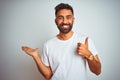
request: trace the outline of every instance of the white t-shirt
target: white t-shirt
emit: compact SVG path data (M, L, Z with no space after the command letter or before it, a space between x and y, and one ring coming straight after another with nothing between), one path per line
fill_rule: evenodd
M43 63L47 66L50 66L52 70L53 74L52 78L49 80L87 80L86 71L86 60L76 53L77 43L85 43L86 36L77 34L78 33L74 33L72 37L69 39L64 41L60 40L56 37L53 38L48 41L44 44L43 51L43 55L41 56L42 58ZM91 39L89 37L88 42L88 46L89 50L94 54L92 55L96 55L97 54L97 50L96 50L94 45Z

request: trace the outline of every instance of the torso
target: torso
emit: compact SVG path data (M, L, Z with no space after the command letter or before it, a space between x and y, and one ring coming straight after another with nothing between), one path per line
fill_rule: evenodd
M46 45L48 54L47 53L48 57L49 63L54 74L51 80L86 80L86 71L85 67L86 69L85 60L83 58L76 53L77 43L79 42L84 43L85 37L86 36L78 36L75 32L72 37L69 39L64 41L59 39L56 37L48 41Z

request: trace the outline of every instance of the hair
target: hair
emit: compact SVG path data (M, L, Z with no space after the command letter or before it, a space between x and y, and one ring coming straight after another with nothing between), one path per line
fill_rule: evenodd
M57 15L57 12L63 9L66 9L71 10L71 11L74 16L74 12L72 6L68 4L62 3L58 4L55 8L55 15Z

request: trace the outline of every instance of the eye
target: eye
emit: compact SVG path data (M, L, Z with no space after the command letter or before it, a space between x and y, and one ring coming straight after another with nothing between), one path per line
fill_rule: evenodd
M74 17L71 15L66 16L67 19L72 19Z
M57 19L58 20L63 20L63 17L62 16L58 16Z

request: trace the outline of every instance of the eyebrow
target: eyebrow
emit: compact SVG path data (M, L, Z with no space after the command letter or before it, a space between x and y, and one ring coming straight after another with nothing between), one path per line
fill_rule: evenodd
M66 15L66 17L70 17L74 15ZM55 17L65 17L61 15L57 16Z

